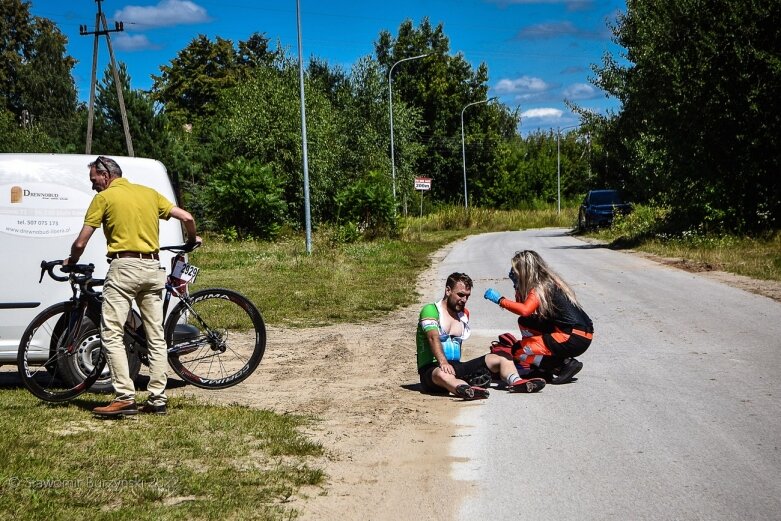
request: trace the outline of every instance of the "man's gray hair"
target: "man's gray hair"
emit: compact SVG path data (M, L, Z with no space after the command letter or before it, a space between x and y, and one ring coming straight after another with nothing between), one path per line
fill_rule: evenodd
M98 156L95 161L91 162L88 166L92 169L94 167L97 172L107 172L113 177L122 177L122 171L120 167L117 162L112 159L108 158L104 156Z

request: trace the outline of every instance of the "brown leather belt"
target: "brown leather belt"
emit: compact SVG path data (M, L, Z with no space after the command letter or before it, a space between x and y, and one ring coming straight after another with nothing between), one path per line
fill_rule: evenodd
M159 255L156 253L144 253L138 252L125 251L121 252L118 252L108 255L109 259L126 258L133 258L153 260L159 260Z

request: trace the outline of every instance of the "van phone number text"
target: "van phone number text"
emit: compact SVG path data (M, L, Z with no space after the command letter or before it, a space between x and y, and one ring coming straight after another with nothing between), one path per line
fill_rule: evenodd
M60 225L59 221L55 220L18 220L16 225L25 226L30 226L34 225L43 226L58 226Z

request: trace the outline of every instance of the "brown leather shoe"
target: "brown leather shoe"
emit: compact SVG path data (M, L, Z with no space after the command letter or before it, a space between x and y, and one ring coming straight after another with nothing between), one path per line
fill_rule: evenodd
M94 408L92 412L97 415L109 417L131 415L136 415L138 411L136 403L134 400L114 400L106 406Z

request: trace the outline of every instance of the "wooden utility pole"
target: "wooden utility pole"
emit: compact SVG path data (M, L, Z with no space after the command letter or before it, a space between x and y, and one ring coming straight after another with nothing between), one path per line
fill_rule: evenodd
M86 25L80 25L80 35L94 35L93 58L87 131L86 154L91 154L93 122L94 118L94 102L95 96L99 38L102 34L106 38L112 70L116 88L127 148L128 156L134 157L134 153L121 86L110 37L110 32L120 32L124 30L122 22L115 22L115 29L109 29L101 7L102 0L95 0L97 7L94 31L88 31Z

